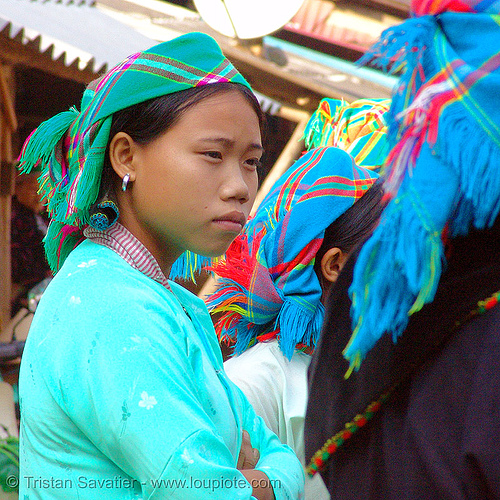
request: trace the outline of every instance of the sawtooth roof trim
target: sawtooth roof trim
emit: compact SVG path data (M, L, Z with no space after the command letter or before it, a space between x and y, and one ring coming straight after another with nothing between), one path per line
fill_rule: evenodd
M158 42L147 37L96 8L94 0L0 0L0 35L20 44L69 67L76 68L81 71L100 74L116 64L132 53L149 48Z

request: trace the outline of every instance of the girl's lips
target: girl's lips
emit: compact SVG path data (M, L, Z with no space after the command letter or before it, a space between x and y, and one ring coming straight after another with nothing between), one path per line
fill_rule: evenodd
M226 231L231 232L240 233L243 228L243 225L239 222L235 222L230 220L226 220L216 219L218 220L214 220L214 222L217 226Z
M228 231L240 233L244 226L246 222L246 216L241 212L235 211L224 215L220 217L213 220L217 225L223 229Z

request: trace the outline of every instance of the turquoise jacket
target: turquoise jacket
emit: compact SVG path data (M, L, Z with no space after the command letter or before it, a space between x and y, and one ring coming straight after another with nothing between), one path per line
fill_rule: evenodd
M21 405L20 498L27 499L206 499L252 499L252 488L236 466L244 429L249 432L253 446L261 452L256 468L265 472L273 483L276 500L302 498L304 478L302 467L290 448L282 444L255 413L243 394L226 376L212 322L203 301L175 283L170 283L175 294L132 267L110 249L87 240L72 252L43 295L34 318L23 355L19 384Z

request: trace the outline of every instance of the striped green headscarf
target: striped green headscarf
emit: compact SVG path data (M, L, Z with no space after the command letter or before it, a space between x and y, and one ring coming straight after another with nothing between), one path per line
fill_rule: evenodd
M247 82L224 55L214 39L202 33L189 33L136 54L131 55L104 75L90 83L83 94L80 112L75 108L61 113L42 123L27 139L21 152L19 169L25 174L36 168L41 168L40 186L45 198L51 220L45 240L45 249L48 261L53 271L57 272L70 252L83 238L82 231L88 223L90 207L95 203L99 193L103 166L113 114L118 111L154 98L199 86L224 82L240 83L250 88Z
M305 144L308 150L318 147L329 146L335 146L349 153L354 159L356 164L378 172L384 163L388 152L387 141L387 126L385 118L391 103L390 99L358 99L349 104L343 100L325 98L321 102L305 128L304 135Z

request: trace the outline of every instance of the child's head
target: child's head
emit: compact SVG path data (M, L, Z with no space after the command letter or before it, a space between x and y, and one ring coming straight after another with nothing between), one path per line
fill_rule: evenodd
M89 84L83 96L80 111L73 108L41 124L26 142L20 156L20 169L26 173L37 166L42 169L41 188L48 202L48 209L51 220L45 244L47 257L53 270L58 270L68 254L83 238L83 230L90 221L92 208L100 199L99 194L106 195L109 187L120 184L107 167L102 190L101 177L106 156L110 153L114 138L121 133L121 138L127 135L133 144L144 149L149 148L181 123L188 114L196 115L196 108L209 100L216 101L223 95L230 99L234 95L252 118L259 137L251 140L260 143L260 130L262 115L246 81L223 55L215 40L201 33L190 33L130 56L103 76ZM131 180L129 187L133 185L133 172L125 180ZM114 172L120 174L110 161ZM215 90L220 84L221 90ZM190 131L184 135L190 137Z
M384 205L383 200L384 192L380 181L374 184L361 198L330 224L325 231L323 242L316 254L314 268L322 289L322 304L331 287L336 281L340 272L353 249L368 236L377 224L382 213Z
M378 214L376 209L364 230L354 228L344 219L335 228L334 223L362 200L378 176L375 172L356 166L351 156L338 148L328 147L313 149L296 162L275 184L243 231L231 245L224 260L214 265L213 270L221 279L219 289L207 300L213 311L223 313L215 327L223 340L235 341L235 350L239 353L255 342L278 337L283 353L290 358L297 347L313 347L319 335L324 312L321 302L323 291L320 281L321 265L316 273L317 252L328 250L323 244L326 229L332 226L332 239L328 244L341 250L342 255L330 266L338 272L345 257L357 241L376 220ZM376 205L380 198L380 192L367 206Z
M145 244L161 265L167 268L186 250L202 256L215 257L225 253L231 241L242 231L256 194L258 181L257 171L263 151L261 137L262 119L258 103L247 88L239 84L226 83L179 92L174 101L170 95L137 105L118 113L112 126L107 173L111 172L111 187L117 195L121 223ZM130 180L125 191L120 188L125 175Z

